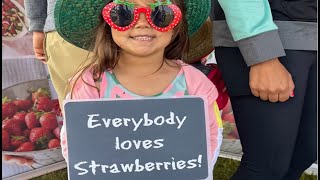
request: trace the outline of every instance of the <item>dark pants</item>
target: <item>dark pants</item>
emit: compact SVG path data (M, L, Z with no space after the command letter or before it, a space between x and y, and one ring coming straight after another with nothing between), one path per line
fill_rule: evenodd
M292 76L295 84L294 97L285 102L272 103L268 101L263 101L252 95L249 86L249 69L246 65L240 52L237 48L216 48L216 56L219 68L222 72L230 98L243 150L242 160L240 166L231 179L234 180L298 180L301 175L317 158L317 56L315 51L286 51L287 56L280 58L281 63L285 66Z

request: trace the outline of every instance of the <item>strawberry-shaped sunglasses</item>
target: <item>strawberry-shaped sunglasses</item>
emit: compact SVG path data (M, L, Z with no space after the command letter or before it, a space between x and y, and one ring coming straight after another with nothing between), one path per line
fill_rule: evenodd
M174 28L180 21L182 17L182 13L178 6L172 4L170 0L166 0L165 2L161 2L160 0L156 3L150 4L150 7L139 7L141 8L134 7L136 3L131 3L126 0L114 0L113 2L109 3L103 8L102 13L104 20L113 28L119 31L125 31L133 27L137 22L139 18L139 13L145 13L148 23L155 29L159 31L164 32L168 31Z

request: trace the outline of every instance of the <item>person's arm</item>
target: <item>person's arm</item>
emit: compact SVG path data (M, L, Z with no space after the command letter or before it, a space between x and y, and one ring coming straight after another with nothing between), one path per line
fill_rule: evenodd
M229 26L231 33L239 48L248 66L250 66L249 83L250 88L253 95L263 100L267 100L271 102L283 102L289 99L289 97L293 97L294 83L291 75L278 59L278 57L285 56L285 53L277 29L278 29L273 20L270 6L268 0L243 0L239 1L231 0L218 0L225 14L228 26Z
M255 64L275 58L280 57L285 55L284 49L278 33L278 29L273 20L270 7L268 0L218 0L225 14L228 26L234 39L236 42L248 66L251 66Z
M24 2L25 6L26 14L30 22L29 25L29 31L33 32L33 44L35 55L36 58L45 62L45 57L43 44L44 38L45 36L43 31L45 24L47 16L47 0L25 0Z
M29 27L29 31L34 32L43 32L43 30L47 16L47 0L25 0L24 3L25 7L26 15L28 18L30 23Z

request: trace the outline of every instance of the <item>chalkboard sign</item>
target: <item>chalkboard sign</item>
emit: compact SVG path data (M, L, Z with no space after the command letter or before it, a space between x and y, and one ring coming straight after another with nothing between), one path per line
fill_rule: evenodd
M159 99L154 98L123 100L102 100L76 101L72 100L66 102L64 107L65 113L68 144L68 170L69 180L103 180L107 179L114 180L167 180L171 179L180 180L191 180L206 179L208 176L208 159L207 144L208 140L206 130L206 114L207 110L205 105L206 101L200 97L189 96L191 97Z

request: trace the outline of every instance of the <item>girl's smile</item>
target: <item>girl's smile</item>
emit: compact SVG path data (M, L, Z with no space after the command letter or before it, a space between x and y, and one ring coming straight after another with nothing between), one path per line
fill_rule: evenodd
M129 37L136 41L152 41L155 37L156 36L142 35L139 35L135 36Z

